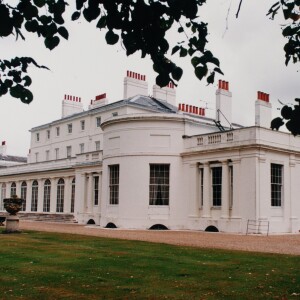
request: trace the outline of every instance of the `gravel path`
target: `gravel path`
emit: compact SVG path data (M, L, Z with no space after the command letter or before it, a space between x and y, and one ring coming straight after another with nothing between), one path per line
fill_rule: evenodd
M68 224L44 222L28 221L20 220L20 228L23 230L31 230L53 232L67 233L121 239L146 241L151 242L203 248L212 248L258 252L276 253L285 254L300 255L300 234L270 235L272 236L250 236L234 234L216 233L212 233L196 231L160 231L138 230L112 229L106 229L95 226L88 226L76 224Z

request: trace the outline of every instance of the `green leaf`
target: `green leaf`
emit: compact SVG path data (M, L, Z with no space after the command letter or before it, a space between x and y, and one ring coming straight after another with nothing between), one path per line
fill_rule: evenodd
M59 37L55 36L51 37L47 37L44 42L46 47L51 50L52 50L58 45L60 41Z
M182 47L181 46L180 53L180 57L185 57L186 56L188 52L187 53L187 49L186 49Z
M45 5L46 1L44 0L33 0L34 4L39 7L43 7Z
M165 74L164 75L160 74L156 77L156 84L161 87L164 87L168 85L171 80L169 76Z
M209 84L213 84L214 82L215 72L212 72L207 78L207 83Z
M96 27L102 29L100 28L105 28L106 26L106 20L107 20L106 16L102 16L99 20L96 26Z
M195 58L194 56L191 60L191 62L194 67L194 68L201 63L201 61L200 57L195 56Z
M21 79L25 81L24 86L30 86L32 82L31 78L27 75L25 76Z
M199 80L202 80L204 76L205 77L207 74L208 70L206 65L204 66L202 68L202 66L195 68L195 74Z
M71 19L72 21L76 21L75 20L79 19L79 18L81 14L81 13L77 11L73 13Z
M216 67L215 69L214 67L214 71L220 74L224 75L224 74L221 70L221 69Z
M175 54L178 50L179 52L180 46L176 45L177 46L173 47L171 55Z
M174 80L179 81L181 79L183 72L183 71L180 67L176 67L172 72L173 73L171 73Z
M67 40L68 40L69 35L67 29L64 27L62 26L57 29L59 30L57 30L60 35Z
M112 45L116 44L117 43L119 39L119 35L115 34L112 30L109 30L106 34L106 36L105 36L107 44Z

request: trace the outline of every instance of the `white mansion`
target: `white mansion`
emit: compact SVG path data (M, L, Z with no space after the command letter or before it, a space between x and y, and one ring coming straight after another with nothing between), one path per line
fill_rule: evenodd
M72 214L79 223L93 222L103 227L109 224L121 228L147 229L159 224L171 229L183 229L204 230L213 225L218 231L245 233L248 220L268 221L270 232L298 232L300 228L300 139L289 134L270 130L271 110L269 95L259 92L255 102L256 124L251 127L243 127L232 123L231 110L231 93L227 82L219 80L219 87L216 92L216 120L206 117L204 109L184 104L176 106L174 86L170 85L165 88L153 87L152 97L148 96L148 85L143 75L127 72L124 82L124 100L109 103L104 93L91 102L88 110L84 111L80 98L66 95L62 103L62 118L58 120L31 129L31 145L27 163L0 168L0 182L1 194L0 211L3 210L3 198L16 194L27 200L23 210L28 213L45 214Z

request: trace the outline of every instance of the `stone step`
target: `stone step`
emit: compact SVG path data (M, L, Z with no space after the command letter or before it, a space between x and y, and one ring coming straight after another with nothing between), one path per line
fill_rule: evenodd
M19 218L24 220L41 221L57 222L68 223L77 223L77 221L75 219L73 214L53 213L36 213L30 212L32 213L23 212L19 212L18 214Z

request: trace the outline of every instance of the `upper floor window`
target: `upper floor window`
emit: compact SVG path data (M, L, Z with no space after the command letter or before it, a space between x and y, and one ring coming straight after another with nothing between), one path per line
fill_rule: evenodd
M60 136L60 127L56 127L56 136Z
M213 206L221 206L222 204L222 167L212 167L212 202Z
M35 154L35 161L38 162L39 160L39 153L37 151Z
M96 117L96 127L100 127L101 125L101 117Z
M100 141L95 141L95 150L98 151L100 150Z
M82 143L78 146L80 146L80 152L81 154L84 153L84 143Z
M59 148L55 148L55 159L59 159Z
M150 174L149 197L149 204L152 205L169 205L169 191L170 169L170 165L168 164L150 164Z
M72 155L72 147L71 146L67 146L66 148L67 152L67 158L70 158Z
M50 139L50 130L47 130L47 131L46 135L48 140Z
M271 206L275 206L278 207L282 206L282 202L283 174L283 165L277 164L271 164Z
M67 127L68 132L69 134L72 133L72 124L68 124Z
M85 120L82 120L80 123L81 130L84 131L85 129Z
M112 115L114 117L118 116L118 112L113 112Z
M46 158L45 156L46 160L47 162L50 158L50 151L48 150L46 150L45 154Z
M40 140L40 133L36 133L36 141L39 142Z

